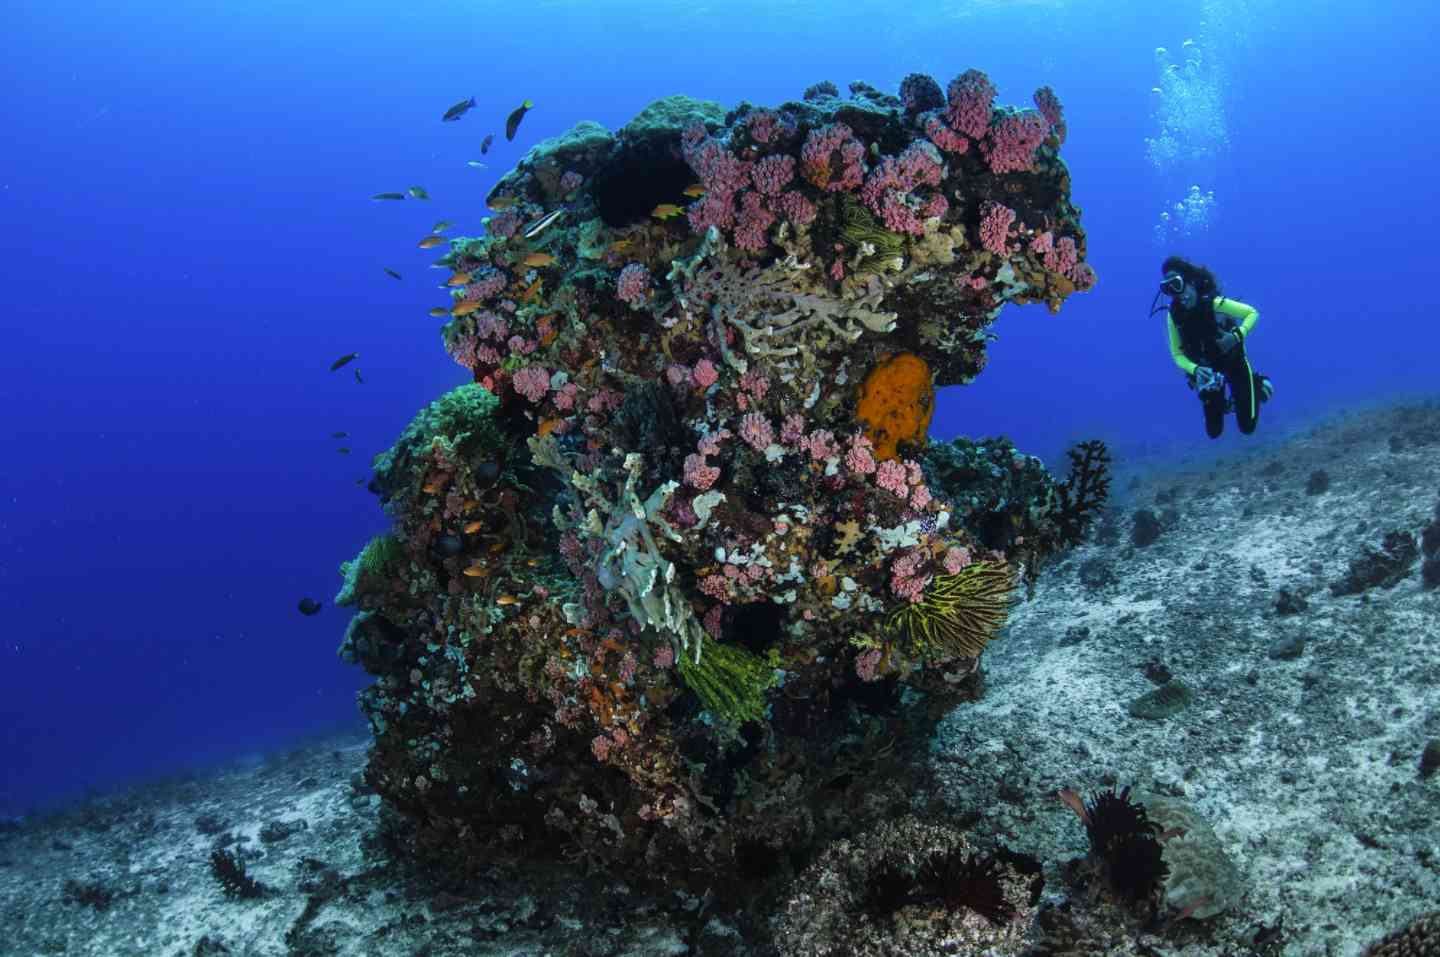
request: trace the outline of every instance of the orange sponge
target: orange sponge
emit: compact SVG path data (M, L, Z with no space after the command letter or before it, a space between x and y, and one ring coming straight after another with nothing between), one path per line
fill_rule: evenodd
M865 433L874 445L874 457L878 460L897 458L897 445L901 442L920 444L925 440L934 407L934 389L928 363L912 353L900 353L877 365L866 378L861 389L857 415L865 427Z

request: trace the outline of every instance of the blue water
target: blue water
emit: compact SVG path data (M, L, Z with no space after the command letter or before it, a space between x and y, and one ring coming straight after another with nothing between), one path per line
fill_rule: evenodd
M430 260L414 243L441 217L477 232L484 192L530 144L588 118L614 128L661 94L778 104L819 80L863 80L890 91L913 69L947 80L970 66L989 72L1004 102L1027 105L1035 88L1050 83L1064 102L1070 133L1064 149L1100 283L1052 317L1039 306L1007 309L988 370L974 386L943 393L934 435L1003 433L1053 462L1074 438L1106 437L1121 456L1219 454L1293 430L1337 410L1435 391L1434 228L1437 194L1433 56L1418 44L1440 28L1433 3L1340 1L1318 17L1309 2L1132 2L923 2L777 3L474 2L173 4L146 0L66 6L10 0L0 51L0 624L0 815L25 811L95 789L287 746L300 735L359 725L352 696L366 679L333 655L347 617L327 604L339 583L335 567L385 524L373 498L355 483L420 406L464 378L438 342ZM1161 320L1146 318L1163 255L1174 250L1211 264L1228 291L1262 311L1249 354L1279 386L1255 436L1205 440L1198 404L1169 360ZM1154 243L1159 217L1194 185L1215 200L1165 246ZM513 145L499 137L483 171L465 165L523 98L536 101ZM1177 155L1157 165L1145 147L1168 124L1181 132ZM1199 65L1165 83L1154 50L1162 45L1176 61L1199 49ZM432 202L373 203L370 194L420 184ZM473 94L479 105L458 124L438 121L447 105ZM327 365L354 350L365 382ZM294 606L306 594L327 602L320 616L303 618Z

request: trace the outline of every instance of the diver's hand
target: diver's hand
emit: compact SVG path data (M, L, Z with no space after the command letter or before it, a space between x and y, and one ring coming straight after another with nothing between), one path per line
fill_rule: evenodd
M1215 374L1211 368L1201 365L1197 365L1194 370L1191 376L1191 386L1199 391L1203 392L1212 384Z
M1240 337L1235 331L1228 331L1219 337L1217 341L1218 347L1222 354L1229 354L1241 341Z

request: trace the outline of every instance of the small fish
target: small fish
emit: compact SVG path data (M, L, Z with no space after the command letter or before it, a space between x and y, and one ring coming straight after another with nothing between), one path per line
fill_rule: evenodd
M554 256L546 253L535 252L528 255L522 260L523 264L530 267L544 267L554 264L556 260Z
M464 534L473 534L482 529L484 524L483 521L477 520L466 524L463 529Z
M466 316L476 311L481 308L481 303L476 300L467 300L458 304L451 310L450 315L457 318Z
M354 369L354 377L357 384L364 384L364 380L358 368Z
M343 447L343 446L336 449L337 453L347 455L351 453L352 449L349 447Z
M466 165L472 168L480 169L484 169L488 168L488 164L480 161L472 160L467 160Z
M506 594L501 594L495 600L495 604L502 606L514 605L519 603L519 599L512 595Z
M407 191L410 196L417 199L426 200L431 199L428 193L423 187L417 186L411 186Z
M467 577L484 577L490 574L489 569L478 565L472 565L467 567L463 570L463 574Z
M657 205L651 212L652 217L663 221L684 214L685 210L680 206L673 204L666 203Z
M458 272L451 275L447 280L446 285L449 287L457 287L466 285L472 281L472 276L468 273L460 273Z
M401 274L394 270L387 267L382 267L387 275L396 280L401 280L402 278Z
M501 194L487 200L487 205L490 209L499 211L512 207L518 202L518 198L512 195L505 195Z
M470 109L476 106L476 99L472 97L467 100L463 100L455 104L446 110L442 117L442 121L446 122L459 120Z
M683 192L684 197L697 198L703 196L707 191L704 185L700 183L696 183L687 187Z
M506 121L505 130L507 141L513 141L523 117L533 106L533 101L527 99L522 104L509 114Z
M440 234L448 230L454 226L454 222L447 220L441 220L432 227L432 233Z
M494 139L494 134L491 133L486 135L481 144L480 149L481 155L487 155Z
M436 307L431 309L430 309L428 314L432 317L437 318L446 316L450 314L450 310L443 307Z
M430 482L422 485L422 491L428 494L436 494L443 490L443 483L435 482Z
M406 197L404 193L396 192L383 192L372 195L372 200L383 200L387 201L404 200Z
M523 232L523 237L527 239L531 239L538 235L549 226L559 219L564 213L564 209L557 209L546 215L529 227Z
M335 371L343 367L359 357L359 352L354 352L344 355L336 359L330 366L330 371Z
M322 608L321 603L310 597L302 597L298 603L298 609L300 613L306 616L312 616L318 613Z
M628 238L613 242L609 247L609 251L615 253L622 253L631 249L634 245L634 241Z
M332 433L332 439L344 439L349 437L349 433L344 431L337 431Z
M358 487L364 487L366 484L366 479L362 477L355 480L355 485Z
M422 249L431 249L443 244L448 241L442 236L432 234L425 237L417 243L418 247Z

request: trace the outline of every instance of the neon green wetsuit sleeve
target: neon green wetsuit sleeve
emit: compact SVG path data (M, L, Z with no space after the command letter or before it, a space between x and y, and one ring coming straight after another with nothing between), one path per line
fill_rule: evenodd
M1248 304L1234 300L1222 298L1215 298L1214 307L1216 312L1237 320L1240 336L1247 339L1256 324L1258 317L1258 311Z
M1172 316L1167 311L1166 322L1170 350L1174 363L1187 375L1192 375L1197 365L1185 355L1182 348L1180 336Z

